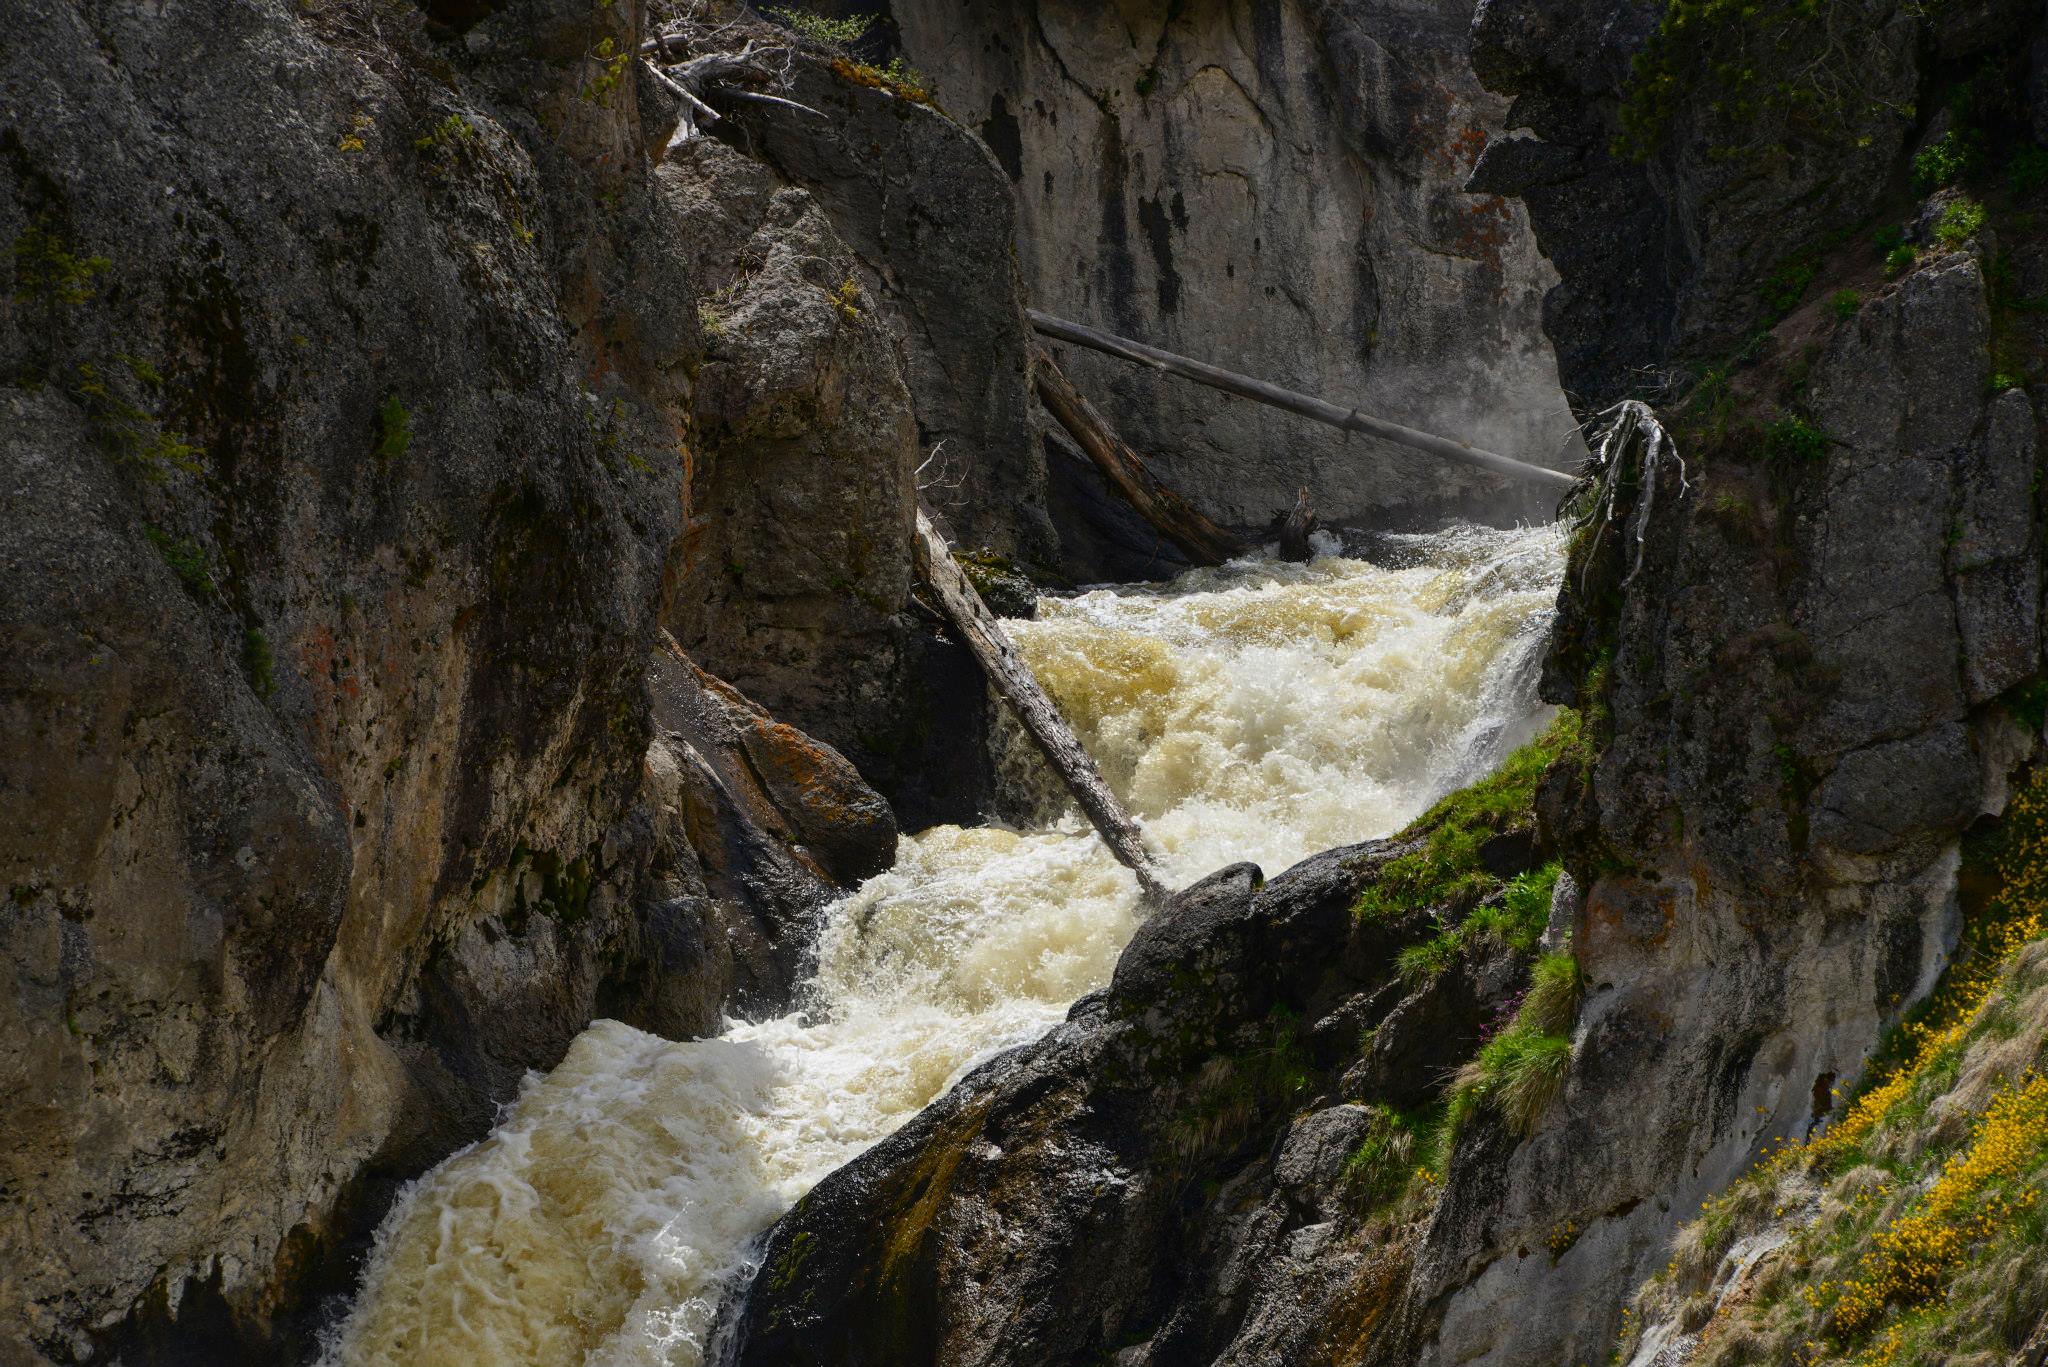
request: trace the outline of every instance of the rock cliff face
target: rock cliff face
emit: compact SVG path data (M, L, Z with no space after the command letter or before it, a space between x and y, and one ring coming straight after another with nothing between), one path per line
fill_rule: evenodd
M977 7L897 0L890 7L911 60L938 78L942 103L981 132L1016 186L1024 288L1035 307L1529 459L1562 464L1571 430L1536 313L1552 275L1532 246L1521 207L1496 193L1466 194L1463 180L1500 127L1505 103L1478 86L1464 52L1470 4L1124 3L1014 2ZM1547 500L1448 470L1422 458L1090 354L1063 354L1062 366L1173 484L1219 521L1263 526L1307 484L1326 520L1424 521L1457 504L1505 515L1548 512ZM1055 485L1076 473L1055 455Z
M0 861L6 869L0 1170L7 1277L0 1354L12 1360L271 1358L324 1264L408 1176L479 1133L528 1068L546 1068L593 1015L614 1015L678 1037L706 1030L724 1008L784 1002L818 905L892 858L895 817L841 755L784 722L845 745L909 805L973 810L979 700L907 602L918 419L897 341L820 201L734 148L698 138L663 156L674 113L625 58L642 33L638 5L541 0L509 7L240 4L142 10L41 1L12 6L0 42L0 235L10 246L0 305L0 573Z

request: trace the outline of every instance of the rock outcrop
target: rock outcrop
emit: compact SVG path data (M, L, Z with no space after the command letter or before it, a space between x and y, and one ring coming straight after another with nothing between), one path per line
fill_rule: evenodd
M1033 344L1015 257L1017 204L1010 182L985 143L938 109L891 89L888 82L846 78L847 62L812 58L797 66L790 96L817 114L759 104L744 109L749 149L814 196L861 264L861 279L895 329L904 378L913 393L926 503L949 522L955 543L1047 569L1058 569L1061 549L1048 516L1045 459L1033 424L1030 357Z
M941 103L979 130L1017 187L1022 278L1034 307L1543 463L1564 463L1572 427L1536 317L1552 275L1530 240L1520 206L1496 193L1465 193L1467 171L1503 125L1505 102L1479 87L1465 54L1470 5L1240 3L1095 5L1059 0L1007 0L964 15L957 5L893 0L905 52L937 80ZM1262 528L1305 484L1329 521L1428 522L1454 506L1503 516L1547 514L1548 499L1102 357L1075 352L1061 364L1165 480L1221 523ZM1097 515L1080 492L1066 500L1071 551L1113 557L1156 541ZM1055 450L1054 483L1090 472L1058 468L1078 457Z
M1576 817L1584 893L1573 944L1589 990L1559 1114L1521 1147L1460 1156L1407 1291L1404 1340L1420 1361L1514 1363L1587 1357L1613 1340L1625 1291L1665 1264L1676 1223L1776 1146L1826 1123L1836 1082L1855 1078L1888 1026L1932 985L1956 940L1959 841L1974 820L2003 808L2009 775L2039 740L1992 699L2041 671L2039 525L2027 501L1997 496L2036 469L2035 418L2024 392L1987 396L1990 356L1983 284L1974 260L1956 255L1908 277L1836 332L1810 374L1808 403L1832 440L1824 456L1795 471L1726 459L1695 467L1685 494L1667 469L1640 546L1611 534L1600 562L1570 568L1620 609L1599 652L1614 728ZM1545 1252L1547 1232L1570 1226L1569 1248Z
M1265 884L1252 865L1230 867L1179 894L1126 948L1109 989L1083 999L1047 1038L989 1062L897 1134L819 1185L772 1232L760 1276L730 1329L738 1364L1135 1363L1310 1361L1360 1326L1323 1313L1386 1259L1353 1213L1365 1203L1350 1159L1375 1125L1368 1107L1329 1101L1364 1032L1376 1031L1418 1068L1431 1052L1469 1050L1516 979L1511 953L1412 988L1393 975L1394 954L1435 929L1426 914L1382 922L1353 917L1357 893L1407 848L1382 844L1330 851Z
M1113 986L1045 1040L988 1064L912 1125L815 1189L777 1228L733 1330L742 1363L1422 1362L1519 1364L1592 1360L1611 1344L1630 1290L1662 1263L1680 1220L1779 1144L1826 1122L1836 1083L1855 1077L1887 1027L1932 984L1956 939L1958 845L1967 827L2005 803L2007 777L2039 739L1996 699L2039 672L2039 530L2029 506L1998 494L2034 468L2033 417L2024 393L1990 395L1984 286L1972 258L1956 254L1911 275L1838 331L1810 376L1812 402L1838 444L1797 472L1720 460L1681 492L1667 466L1637 545L1629 502L1571 567L1586 602L1619 606L1590 638L1567 629L1554 664L1605 743L1554 765L1541 787L1534 830L1476 847L1502 876L1563 850L1559 904L1586 993L1555 1099L1522 1134L1482 1110L1459 1127L1443 1176L1388 1202L1371 1196L1372 1170L1406 1108L1426 1107L1513 1006L1529 960L1503 948L1469 954L1418 988L1402 955L1463 914L1454 903L1389 918L1358 909L1408 847L1332 852L1259 889L1252 870L1228 870L1180 897L1124 951Z

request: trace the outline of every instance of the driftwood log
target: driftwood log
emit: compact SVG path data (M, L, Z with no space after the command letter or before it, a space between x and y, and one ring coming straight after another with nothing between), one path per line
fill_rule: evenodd
M1463 442L1430 434L1218 367L1033 310L1027 310L1033 327L1043 336L1089 348L1347 430L1355 431L1461 463L1520 479L1567 489L1577 483L1575 476L1477 448Z
M1088 400L1074 387L1051 356L1040 349L1035 362L1035 386L1040 399L1124 500L1195 565L1218 565L1248 549L1242 541L1226 529L1219 527L1159 480L1132 449L1118 437Z
M979 596L922 507L917 514L917 569L957 639L973 654L996 692L1016 715L1115 857L1134 872L1147 902L1157 905L1168 895L1137 823L1126 811Z
M1297 502L1293 510L1286 515L1281 528L1278 550L1281 560L1297 563L1306 563L1314 557L1310 536L1319 526L1319 520L1309 501L1308 490L1304 487L1299 492Z

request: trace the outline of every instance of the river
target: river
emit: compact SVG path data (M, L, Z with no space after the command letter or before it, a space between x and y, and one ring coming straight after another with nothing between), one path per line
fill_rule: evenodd
M408 1187L379 1230L354 1306L324 1351L332 1367L698 1367L721 1291L746 1271L759 1234L816 1182L900 1125L977 1063L1052 1026L1075 998L1105 982L1140 913L1134 880L1049 792L1042 765L1012 738L1001 759L1014 826L940 827L901 840L896 865L829 910L801 1010L772 1020L732 1022L720 1037L675 1043L608 1020L591 1024L551 1073L531 1075L494 1130ZM1315 851L1397 830L1438 796L1488 769L1543 722L1532 680L1562 561L1557 531L1464 528L1381 540L1372 562L1329 555L1304 566L1248 561L1155 585L1044 600L1039 621L1011 624L1020 650L1156 844L1171 886L1247 858L1274 874Z

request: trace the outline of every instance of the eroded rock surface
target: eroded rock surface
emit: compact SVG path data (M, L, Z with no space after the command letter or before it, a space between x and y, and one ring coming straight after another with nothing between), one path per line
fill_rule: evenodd
M1496 193L1465 193L1463 180L1502 124L1506 104L1480 87L1465 56L1470 4L1284 3L1098 4L1006 0L963 17L957 5L901 0L891 6L910 58L938 78L940 102L981 133L1017 187L1022 278L1034 307L1543 463L1563 464L1571 428L1536 312L1553 276L1532 245L1520 206ZM1222 522L1263 527L1307 484L1327 520L1430 521L1452 505L1507 515L1547 511L1548 499L1110 359L1066 348L1060 363L1172 485ZM1127 568L1127 532L1096 552Z
M400 1181L481 1133L527 1069L550 1067L590 1018L609 1014L676 1037L710 1029L726 1006L783 1004L819 905L891 858L895 818L830 741L916 758L901 729L935 736L933 632L905 613L915 423L891 336L865 295L841 295L852 260L811 198L732 149L700 140L660 162L674 116L619 57L640 37L638 6L537 0L498 12L244 3L138 11L41 0L11 7L0 43L0 235L11 247L0 318L0 636L0 862L6 866L0 1184L1 1355L11 1360L271 1360L299 1332L303 1294ZM664 644L664 625L689 634L737 691Z

